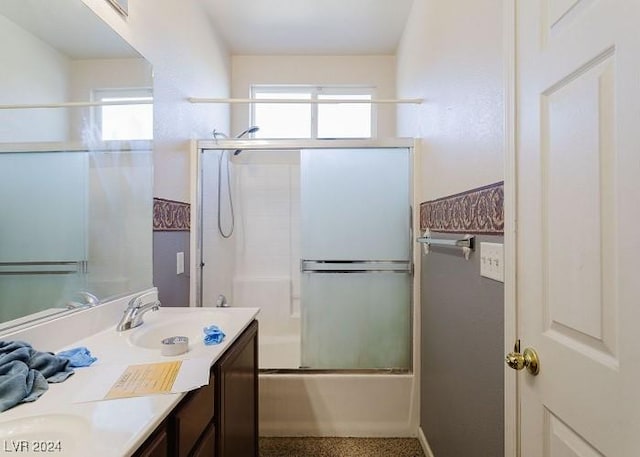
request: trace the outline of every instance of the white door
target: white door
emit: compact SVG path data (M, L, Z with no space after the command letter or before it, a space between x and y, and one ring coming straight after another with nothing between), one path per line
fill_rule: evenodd
M521 457L640 457L640 238L637 233L640 223L640 2L636 0L517 0L517 29L517 276L518 332L523 346L537 350L541 363L539 376L519 372Z

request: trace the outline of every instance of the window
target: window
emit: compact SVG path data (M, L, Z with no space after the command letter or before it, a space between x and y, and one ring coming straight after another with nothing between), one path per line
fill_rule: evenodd
M254 121L251 125L258 125L260 129L255 136L261 138L311 138L312 131L311 127L312 111L310 104L296 104L260 103L254 105ZM259 92L254 92L254 98L265 99L293 99L310 100L312 94L303 92L289 92L285 91L273 92L269 91Z
M321 104L317 105L318 113L318 138L368 138L372 137L372 104L367 104L343 103L341 104ZM371 95L332 95L318 94L318 100L337 100L344 99L371 100Z
M257 103L252 106L252 124L261 127L255 136L259 138L369 138L374 136L373 120L375 115L373 105L366 103L320 103L316 104L296 103ZM257 85L252 87L252 98L261 99L326 100L373 100L373 87L332 87L310 86L267 86Z
M101 134L101 140L105 141L114 140L147 140L153 138L153 105L147 102L153 101L151 89L143 88L135 89L95 89L93 95L94 101L107 102L124 102L120 105L105 105L96 107L94 119L97 127ZM138 104L134 102L146 102Z

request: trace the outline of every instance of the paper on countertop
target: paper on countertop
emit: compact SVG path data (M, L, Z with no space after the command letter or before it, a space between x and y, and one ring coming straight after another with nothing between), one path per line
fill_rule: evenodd
M125 365L101 365L84 369L85 373L90 370L90 378L86 379L86 387L78 392L73 401L75 403L161 394L186 392L200 387L209 383L210 362L209 358L195 358L184 360Z

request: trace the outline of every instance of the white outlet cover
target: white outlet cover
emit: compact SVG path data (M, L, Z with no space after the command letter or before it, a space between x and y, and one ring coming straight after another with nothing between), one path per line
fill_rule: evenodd
M184 273L184 252L177 252L176 257L176 274L178 275Z
M481 267L480 272L481 276L489 278L497 281L504 282L504 251L502 243L498 243L480 242L480 257Z

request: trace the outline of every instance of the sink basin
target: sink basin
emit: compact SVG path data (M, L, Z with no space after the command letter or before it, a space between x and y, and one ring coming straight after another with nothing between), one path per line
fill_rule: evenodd
M204 327L211 325L217 325L226 333L225 329L230 320L229 316L222 311L209 310L205 311L194 311L188 312L170 311L161 308L158 312L146 314L144 323L138 328L134 329L129 337L129 342L135 346L148 349L161 349L161 340L175 336L184 336L189 338L189 350L199 346L204 346Z
M82 450L86 448L91 429L87 420L79 416L63 414L48 414L21 418L8 421L0 421L0 442L4 443L3 451L13 452L21 456L40 456L44 454L73 455L81 455Z

